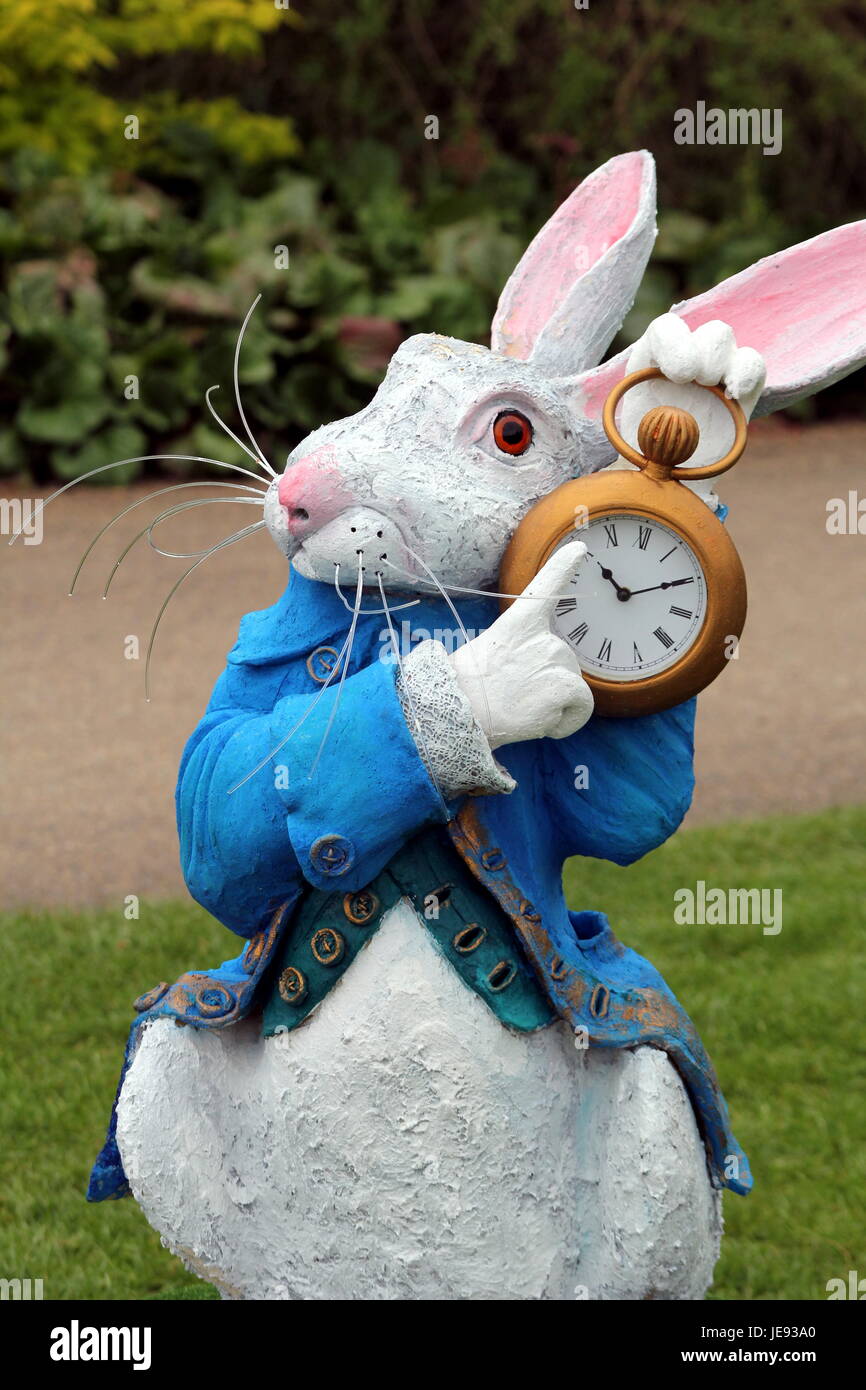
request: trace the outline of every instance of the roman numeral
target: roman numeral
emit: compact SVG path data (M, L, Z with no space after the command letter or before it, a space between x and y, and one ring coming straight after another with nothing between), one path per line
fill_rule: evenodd
M660 627L655 630L653 634L666 649L673 645L673 640L665 630Z
M555 611L557 615L563 615L567 612L574 610L577 605L577 597L569 597L561 599L557 602Z
M583 640L588 630L588 624L584 622L567 635L570 641L577 645Z
M634 543L632 549L637 544L641 550L646 550L651 534L651 527L639 525L639 532L638 537Z
M672 554L673 554L678 547L674 546L660 558L659 563L661 563L665 560Z
M690 619L693 615L692 611L673 605L668 609L671 614L679 616L683 618Z
M607 548L617 547L618 543L615 524L605 525L605 533L608 541Z
M633 659L637 664L642 664L643 658L636 644L633 641Z
M602 661L610 660L612 643L610 639L605 639L602 643L601 647L598 653L597 660Z

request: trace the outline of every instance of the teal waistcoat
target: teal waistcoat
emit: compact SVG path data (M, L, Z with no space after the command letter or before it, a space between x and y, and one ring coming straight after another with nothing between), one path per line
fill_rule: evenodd
M305 1020L343 974L380 925L387 911L403 897L411 902L436 948L506 1026L526 1033L546 1026L558 1016L525 956L508 917L463 864L445 831L433 828L408 843L366 889L351 893L311 891L298 907L274 963L270 989L263 1007L263 1036L290 1030Z

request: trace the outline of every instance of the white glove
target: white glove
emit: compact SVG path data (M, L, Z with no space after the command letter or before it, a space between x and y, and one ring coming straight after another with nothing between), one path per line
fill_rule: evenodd
M733 443L734 425L721 403L692 383L723 385L727 396L739 401L748 419L763 391L766 375L764 359L754 348L738 347L732 327L716 319L691 330L677 314L669 313L656 317L633 347L626 366L629 373L650 366L659 367L667 379L640 384L624 396L619 427L624 439L636 448L638 426L644 414L658 404L667 404L686 409L697 420L701 441L686 465L690 467L705 465L723 457ZM715 509L719 500L711 493L713 479L687 484Z
M584 543L574 540L554 553L524 592L483 634L456 650L449 658L460 686L469 701L476 720L493 749L511 743L546 737L563 739L583 726L593 713L593 697L582 676L577 657L567 643L550 628L556 602L567 594L568 581L577 573L587 552Z

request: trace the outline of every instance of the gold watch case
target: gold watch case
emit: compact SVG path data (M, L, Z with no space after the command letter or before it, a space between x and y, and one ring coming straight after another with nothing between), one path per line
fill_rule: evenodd
M609 681L587 672L583 676L593 693L596 713L606 717L625 717L653 713L681 703L711 684L733 654L744 626L747 609L746 579L740 557L725 527L704 502L679 480L686 477L709 477L727 470L739 457L746 443L746 419L737 403L727 400L718 388L706 387L722 400L733 416L737 429L734 447L717 463L684 471L658 454L640 455L623 441L614 424L614 410L623 393L636 383L662 374L652 367L625 377L609 396L604 412L605 429L620 454L640 470L601 471L567 482L537 503L518 526L503 557L499 578L503 609L515 601L564 539L579 539L581 525L613 513L625 513L665 525L678 534L693 551L705 578L706 610L702 625L687 651L666 670L632 680ZM668 408L660 408L644 417L644 423ZM663 421L656 433L666 439ZM681 412L695 429L694 419Z

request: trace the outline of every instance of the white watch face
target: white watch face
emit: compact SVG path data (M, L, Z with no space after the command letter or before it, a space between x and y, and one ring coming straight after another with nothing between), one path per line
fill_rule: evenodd
M574 648L583 671L609 681L635 681L670 668L688 651L703 627L707 601L705 577L694 552L680 534L658 521L622 511L598 517L565 538L561 545L578 538L588 546L586 560L571 583L575 597L563 596L555 607L554 629Z

